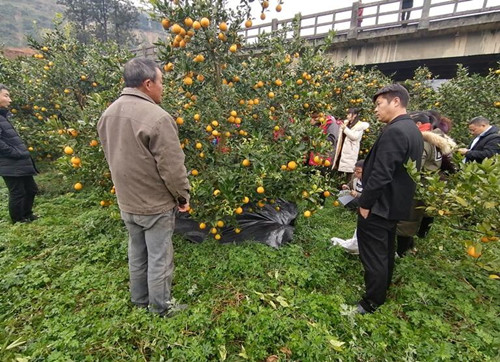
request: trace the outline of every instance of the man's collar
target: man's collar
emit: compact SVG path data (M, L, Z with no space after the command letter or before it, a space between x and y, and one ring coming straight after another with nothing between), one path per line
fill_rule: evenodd
M481 137L485 135L492 127L492 125L488 125L490 126L480 134L476 137Z
M139 97L149 101L154 104L156 104L156 102L149 96L137 88L131 87L126 87L122 90L121 95L131 95Z
M391 124L400 120L404 118L407 118L408 116L408 114L407 113L404 113L400 114L394 118L389 122L386 124Z

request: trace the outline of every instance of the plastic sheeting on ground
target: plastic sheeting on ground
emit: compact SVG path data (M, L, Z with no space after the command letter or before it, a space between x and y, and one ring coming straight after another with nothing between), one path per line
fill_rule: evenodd
M262 208L254 204L248 204L244 206L244 212L236 217L238 224L237 228L242 230L237 234L234 227L225 227L220 230L221 237L220 243L240 243L246 241L251 241L263 243L276 248L292 240L294 231L294 223L297 216L297 208L295 204L279 199L273 204L267 204ZM199 229L199 223L193 219L186 213L177 213L176 218L176 222L175 233L179 234L193 242L200 243L207 237L209 228L202 230Z

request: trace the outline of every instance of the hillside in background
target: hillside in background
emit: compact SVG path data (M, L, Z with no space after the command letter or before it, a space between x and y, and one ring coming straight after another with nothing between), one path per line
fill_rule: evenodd
M64 13L64 6L58 5L56 0L0 0L0 47L26 47L27 44L26 35L36 36L42 31L53 28L53 20L57 13ZM158 36L162 35L163 30L161 26L158 22L150 20L146 13L140 17L137 29L133 31L136 34L138 46L148 43L154 42Z

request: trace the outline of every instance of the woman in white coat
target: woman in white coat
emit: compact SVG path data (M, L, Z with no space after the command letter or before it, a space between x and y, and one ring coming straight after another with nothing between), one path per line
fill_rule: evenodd
M360 114L361 110L356 108L350 108L348 111L347 118L341 126L334 159L333 166L338 169L339 172L345 173L348 179L354 171L355 165L357 161L361 142L364 131L369 128L369 123L360 120Z

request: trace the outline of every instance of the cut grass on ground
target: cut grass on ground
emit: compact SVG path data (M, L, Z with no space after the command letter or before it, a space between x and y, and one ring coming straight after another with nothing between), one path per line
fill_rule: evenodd
M30 224L11 225L8 220L6 188L0 181L0 271L2 278L0 289L0 356L6 361L21 357L37 360L190 361L221 360L231 361L244 360L261 361L274 354L282 360L307 361L343 360L348 361L431 361L442 360L465 361L498 361L500 285L465 255L461 233L435 225L428 238L417 241L417 252L397 261L396 271L387 302L376 314L365 316L355 315L353 306L363 292L362 268L359 259L330 244L331 236L350 238L355 226L355 216L346 210L331 206L333 199L309 219L298 218L293 242L277 250L261 244L251 243L221 245L212 240L195 245L175 236L175 273L173 293L178 301L189 304L188 310L171 319L162 319L135 308L129 303L126 234L116 207L102 208L98 206L98 199L90 193L65 193L55 174L46 172L37 178L43 192L36 200L36 211L42 218ZM498 253L498 248L491 248L491 252Z

